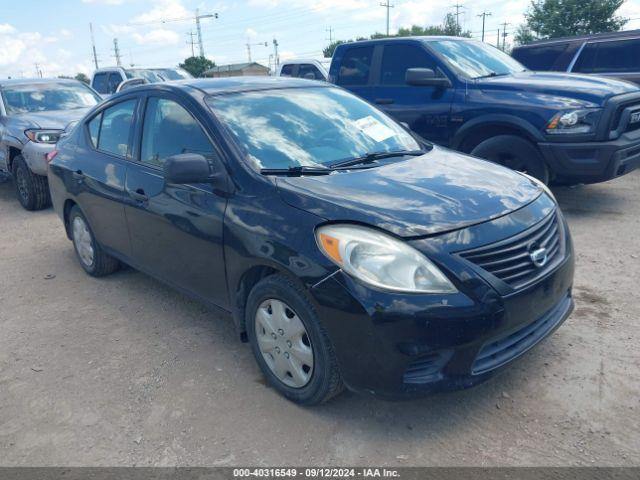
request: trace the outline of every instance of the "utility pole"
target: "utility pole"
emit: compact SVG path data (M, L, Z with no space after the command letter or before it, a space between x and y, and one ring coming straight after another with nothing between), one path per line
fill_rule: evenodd
M189 36L189 41L188 39L187 44L190 44L191 47L192 57L195 57L195 42L194 37L195 35L192 30L185 35Z
M268 47L268 42L262 42L250 44L249 39L246 44L247 51L248 57L248 62L250 63L252 62L251 53L251 47L254 46L261 46Z
M503 39L503 43L502 50L505 51L506 49L506 37L508 36L508 32L507 34L506 29L507 25L511 25L505 21L502 25L503 29L502 35Z
M115 56L117 66L121 67L121 60L119 48L118 43L118 39L114 37L113 41L114 49L114 58Z
M497 32L497 40L496 47L499 48L500 48L500 30L498 27Z
M395 7L393 6L395 5L390 4L390 0L386 0L384 3L380 3L380 7L381 6L386 8L386 33L387 37L389 36L390 32L390 9Z
M328 32L329 36L328 40L331 45L333 42L333 35L334 29L331 27L330 27L325 30Z
M485 20L487 16L491 16L492 15L491 12L483 11L484 12L476 16L481 17L482 17L482 42L484 42L485 38Z
M41 69L39 64L37 63L35 63L36 77L37 75L40 79L41 78L43 77L43 73Z
M279 66L279 58L278 49L279 45L277 39L274 38L273 40L274 52L274 66L275 64L274 72Z
M198 38L199 52L201 57L205 57L202 37L201 26L201 19L208 18L218 18L218 13L199 15L199 9L196 9L196 14L195 18L197 34Z
M92 25L92 23L89 24L90 29L90 33L92 46L93 56L95 67L97 70L99 67L98 60L96 50L94 36Z
M460 4L456 4L451 7L455 9L456 25L457 30L457 34L461 34L459 33L461 32L459 19L460 14L460 10L465 8L464 5Z

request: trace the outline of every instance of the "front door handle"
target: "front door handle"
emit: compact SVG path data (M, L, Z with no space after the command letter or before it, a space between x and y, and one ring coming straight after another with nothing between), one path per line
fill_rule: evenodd
M133 199L139 202L147 202L150 198L147 196L142 188L139 188L134 191L130 191L129 194Z
M374 100L375 103L381 105L387 105L392 104L394 103L394 99L390 98L379 98Z
M77 170L72 173L72 177L76 180L78 180L82 181L85 177L84 172L83 174L82 170Z

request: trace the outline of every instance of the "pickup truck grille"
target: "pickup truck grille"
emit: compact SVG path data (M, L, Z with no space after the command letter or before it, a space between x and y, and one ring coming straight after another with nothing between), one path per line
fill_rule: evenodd
M624 133L640 129L640 121L637 120L637 116L640 115L640 98L633 98L616 105L612 115L609 127L609 138L615 138Z
M529 285L545 275L557 265L562 259L563 241L557 212L555 211L534 226L515 236L489 245L459 253L460 256L493 275L517 290Z

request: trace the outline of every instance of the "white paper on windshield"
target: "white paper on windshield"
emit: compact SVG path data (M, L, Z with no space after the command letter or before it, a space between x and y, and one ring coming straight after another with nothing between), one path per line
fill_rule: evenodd
M395 134L393 130L383 124L372 116L369 116L353 121L353 124L362 132L377 142L381 142L394 136Z

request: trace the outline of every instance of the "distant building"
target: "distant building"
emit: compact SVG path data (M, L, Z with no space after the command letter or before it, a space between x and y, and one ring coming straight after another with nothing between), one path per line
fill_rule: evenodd
M248 76L268 76L270 72L269 68L260 64L255 62L245 63L235 64L216 66L204 72L204 77L212 77L216 78L223 77Z

